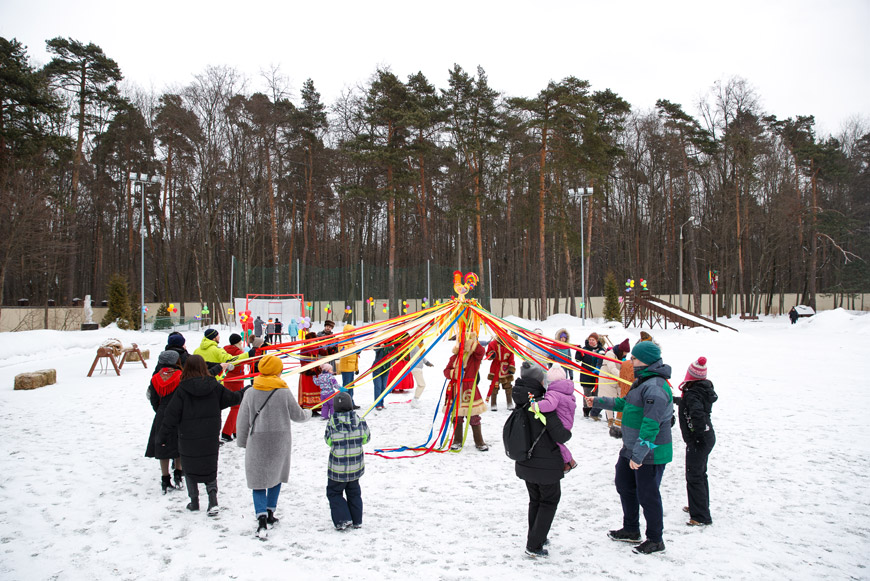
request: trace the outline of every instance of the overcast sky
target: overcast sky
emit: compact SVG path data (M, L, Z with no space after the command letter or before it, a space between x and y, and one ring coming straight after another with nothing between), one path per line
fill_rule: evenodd
M845 122L856 115L870 124L870 0L617 0L528 2L475 0L331 1L326 2L189 0L135 2L124 0L0 0L0 36L21 40L35 64L48 62L45 41L58 35L97 44L119 64L127 81L158 92L185 84L209 65L230 65L248 76L251 91L265 89L259 72L277 65L296 95L304 80L310 77L328 104L346 87L365 82L379 66L387 66L402 79L420 70L439 88L447 87L447 71L456 63L473 73L479 63L486 70L492 87L511 96L534 96L550 82L571 75L590 81L593 90L612 89L638 109L650 109L660 97L682 104L689 113L697 115L696 102L717 81L740 75L759 93L765 111L781 117L815 114L819 133L837 133Z

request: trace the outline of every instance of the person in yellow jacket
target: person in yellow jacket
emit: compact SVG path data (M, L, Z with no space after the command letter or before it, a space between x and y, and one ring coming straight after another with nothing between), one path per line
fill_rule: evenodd
M342 356L338 364L338 370L341 374L342 378L342 386L345 388L354 381L355 377L359 372L358 361L358 353L355 352L355 343L352 341L342 342ZM352 325L346 324L343 329L342 333L345 334L352 332L356 328ZM351 395L352 404L356 410L358 407L353 400L353 388L349 390L342 389Z
M194 350L193 354L202 356L206 363L234 363L247 358L251 355L246 352L239 355L231 355L218 345L220 338L217 330L210 328L205 331L205 335L199 347Z

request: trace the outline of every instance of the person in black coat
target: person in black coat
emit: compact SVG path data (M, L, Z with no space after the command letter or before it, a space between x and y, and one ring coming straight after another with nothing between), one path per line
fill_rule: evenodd
M541 414L530 409L530 396L540 400L546 392L543 386L544 369L535 363L524 362L521 367L521 376L515 383L512 394L516 407L524 409L531 417L531 441L534 442L540 435L529 459L515 462L516 476L525 481L529 497L528 521L529 525L526 544L526 555L533 557L546 557L549 553L544 546L550 543L547 538L561 495L560 481L564 475L564 462L557 444L567 442L571 436L571 431L566 430L555 411ZM546 423L537 418L540 414L546 419Z
M590 353L586 353L579 351L575 351L575 360L579 362L582 369L580 372L579 377L584 396L591 396L596 395L596 390L599 370L603 361L603 359L592 353L604 354L605 350L601 344L599 335L594 332L589 335L584 344L583 350ZM600 421L601 408L587 408L584 397L583 414L584 417L590 417L596 421Z
M707 375L706 358L701 357L689 366L684 382L680 386L682 397L674 397L678 407L679 424L683 439L687 446L685 464L688 505L685 510L690 514L689 526L700 526L712 524L709 506L709 488L707 474L708 458L716 440L711 420L712 405L718 398L710 381L706 379Z
M148 398L155 413L145 453L146 457L159 459L162 474L161 483L163 494L173 488L180 489L182 485L182 465L178 451L177 432L169 432L165 446L158 446L156 442L158 433L162 424L166 409L173 398L181 376L182 371L179 362L179 355L175 350L160 352L157 364L152 375L148 391ZM169 472L170 460L175 460L174 473L174 487Z
M241 403L244 391L234 392L227 389L210 375L204 359L198 355L190 355L185 365L174 397L167 407L157 440L158 445L165 446L171 441L171 434L177 431L180 456L183 462L185 479L191 501L187 506L188 510L199 510L199 498L198 483L205 483L209 499L208 514L213 517L218 511L216 478L220 443L219 436L221 425L221 410Z

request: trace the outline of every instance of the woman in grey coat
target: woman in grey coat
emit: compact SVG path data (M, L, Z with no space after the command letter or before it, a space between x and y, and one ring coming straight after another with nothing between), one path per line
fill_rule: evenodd
M275 356L267 355L260 360L258 366L260 374L254 379L252 389L247 390L239 410L237 421L237 445L246 449L245 462L247 486L253 490L254 509L258 520L257 536L262 539L267 538L267 525L273 525L279 521L274 516L282 483L288 482L291 459L291 421L302 422L311 418L311 411L300 407L286 384L280 377L283 367L282 361Z

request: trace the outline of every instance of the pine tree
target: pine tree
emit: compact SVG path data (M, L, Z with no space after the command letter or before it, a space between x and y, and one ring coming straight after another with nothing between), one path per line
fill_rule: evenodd
M618 297L619 291L615 276L612 271L609 270L605 278L604 300L605 298L604 312L604 316L607 321L621 321L621 316Z
M142 306L140 302L139 295L136 291L128 294L129 298L129 316L127 329L138 330L141 328L140 319L140 313Z
M129 296L126 279L123 275L116 273L111 277L107 286L108 300L108 310L101 322L101 326L106 326L116 321L119 328L128 329L131 320Z
M158 309L154 322L154 330L168 329L172 327L171 315L168 309L168 303L163 302Z

